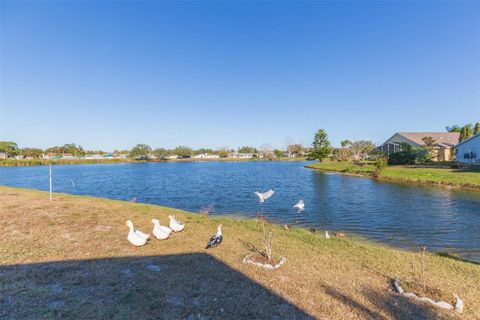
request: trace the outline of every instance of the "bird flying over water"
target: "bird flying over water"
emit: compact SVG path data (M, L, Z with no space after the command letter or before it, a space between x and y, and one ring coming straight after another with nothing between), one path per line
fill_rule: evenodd
M274 194L274 190L270 189L269 191L262 193L261 193L257 191L253 192L259 197L259 202L262 203L269 198Z
M305 205L304 200L299 200L293 207L293 208L297 208L298 209L298 213L299 213L305 210Z
M208 242L206 247L204 248L207 249L217 247L222 241L223 240L222 233L222 229L223 225L221 224L220 224L217 229L217 233L213 236L212 236Z

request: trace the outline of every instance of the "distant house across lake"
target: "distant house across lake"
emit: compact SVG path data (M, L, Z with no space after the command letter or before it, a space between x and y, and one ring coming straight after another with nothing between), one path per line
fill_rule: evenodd
M245 159L254 158L255 156L255 154L253 153L240 153L234 152L229 155L230 158L236 158Z
M435 142L437 151L435 161L452 161L454 157L454 149L456 144L458 143L460 134L457 132L397 132L380 146L381 151L388 155L397 152L401 151L401 144L406 143L410 145L414 148L425 146L423 139L430 136Z
M456 158L459 163L466 164L480 164L480 134L476 134L476 135L456 145Z
M215 154L201 153L203 154L200 154L193 156L193 158L198 159L216 159L220 158L220 156Z

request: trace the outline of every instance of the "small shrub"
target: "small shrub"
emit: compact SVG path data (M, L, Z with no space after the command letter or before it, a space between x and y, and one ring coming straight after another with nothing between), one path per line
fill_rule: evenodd
M374 163L375 169L376 167L375 173L379 175L387 166L388 164L388 159L384 157L377 157L377 158Z
M411 151L401 151L399 152L393 153L389 155L388 162L389 165L403 165L414 164L416 160L417 156L415 152Z

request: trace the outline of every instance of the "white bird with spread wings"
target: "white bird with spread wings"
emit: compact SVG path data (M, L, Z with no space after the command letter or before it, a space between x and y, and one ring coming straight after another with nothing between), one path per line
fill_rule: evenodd
M298 209L298 213L299 213L305 210L305 205L304 200L299 200L293 207Z
M269 198L274 194L274 190L270 189L269 191L262 193L261 193L257 191L253 192L259 197L259 202L262 203Z

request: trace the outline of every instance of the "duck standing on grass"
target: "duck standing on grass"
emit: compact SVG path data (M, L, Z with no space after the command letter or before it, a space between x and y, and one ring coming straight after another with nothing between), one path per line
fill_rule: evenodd
M170 221L169 225L170 229L171 229L175 232L179 232L183 230L185 226L185 225L176 220L174 216L170 215L169 216Z
M134 226L132 221L128 220L126 223L129 228L129 232L127 238L127 239L132 245L137 246L141 246L145 245L150 235L134 229Z
M217 247L222 241L223 240L222 233L222 229L223 225L221 224L220 224L217 229L217 233L213 236L212 236L208 242L206 247L204 248L207 249Z
M168 239L170 234L172 231L173 230L165 226L160 225L160 223L158 219L153 219L151 220L154 225L153 231L152 232L155 237L159 240L163 240Z

